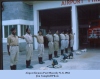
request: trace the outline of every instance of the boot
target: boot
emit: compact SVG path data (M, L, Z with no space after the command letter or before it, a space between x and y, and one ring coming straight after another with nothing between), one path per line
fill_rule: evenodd
M49 56L49 60L51 60L50 55L49 53L48 58Z
M14 70L16 70L16 65L13 65Z
M52 61L52 54L50 54L50 57Z
M65 52L68 53L68 48L65 48Z
M26 60L26 68L28 68L29 64L29 62L30 61Z
M14 70L14 66L10 66L10 69L13 70Z
M63 50L61 50L61 55L63 55Z
M31 60L29 60L29 65L31 69L32 68L34 67L30 65L31 64Z
M73 52L73 47L71 47L71 52Z
M39 65L41 62L40 57L38 57Z
M44 63L46 62L43 62L43 59L44 58L40 57L42 63Z
M26 68L34 68L30 66L30 60L26 60Z
M56 50L55 54L57 59L59 57L57 53L58 53Z
M43 64L42 59L42 57L38 57L39 64Z
M56 51L54 51L54 57L56 57Z
M52 54L49 54L49 60L53 59L52 58Z

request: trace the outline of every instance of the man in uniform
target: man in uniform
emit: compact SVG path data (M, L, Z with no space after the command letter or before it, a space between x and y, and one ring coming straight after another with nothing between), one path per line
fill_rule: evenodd
M32 68L34 67L30 65L31 63L32 58L33 54L33 37L32 36L29 28L26 29L26 34L20 37L19 35L19 38L21 38L25 39L27 43L26 48L26 68Z
M48 45L49 48L48 53L49 60L53 59L52 58L52 55L54 51L53 39L53 35L52 35L50 30L49 30L47 35L46 36L49 42Z
M32 36L36 37L38 44L38 56L39 64L42 64L46 62L43 62L43 58L44 50L44 38L42 34L42 33L41 29L39 32L38 30L38 35L34 35Z
M54 35L53 34L54 38L54 55L56 58L60 57L56 54L58 54L59 46L59 38L58 31L57 29Z
M74 42L74 34L72 32L72 30L71 30L69 35L70 39L70 44L71 52L73 52L73 48Z
M19 52L19 48L18 44L19 46L18 41L18 36L16 36L16 30L13 26L13 28L11 28L11 32L12 34L8 36L7 41L7 45L8 53L10 57L10 66L11 70L16 70L16 66L18 58Z
M68 51L69 41L69 35L67 29L65 32L65 51L68 55Z
M65 48L65 38L64 31L62 31L60 35L61 43L61 54L62 56Z

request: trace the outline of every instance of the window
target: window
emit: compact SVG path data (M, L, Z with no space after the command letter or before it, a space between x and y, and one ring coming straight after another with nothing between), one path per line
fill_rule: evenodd
M4 38L7 38L9 34L10 36L11 32L10 30L13 26L14 27L16 28L16 33L18 36L17 27L17 25L5 25L4 28Z
M12 27L15 27L16 29L16 35L18 35L18 31L19 29L20 31L19 35L21 35L21 36L25 34L26 32L26 28L30 26L28 25L20 25L20 28L18 29L18 26L16 25L5 25L4 28L4 38L7 38L11 33L11 31L10 31Z
M5 26L4 29L4 33L5 31L4 36L6 39L8 36L8 26Z
M21 29L20 27L21 31L21 36L25 34L26 32L26 28L30 26L28 25L21 25Z

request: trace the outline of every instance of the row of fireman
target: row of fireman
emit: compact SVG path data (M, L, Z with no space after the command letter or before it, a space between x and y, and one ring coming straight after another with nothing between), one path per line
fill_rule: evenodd
M17 60L18 62L19 50L19 45L18 38L20 38L25 39L27 44L26 47L26 68L32 68L34 67L30 65L31 63L31 62L33 55L33 38L34 36L37 40L38 44L38 58L39 64L42 64L46 62L43 61L44 47L44 36L42 35L42 31L38 31L38 35L32 35L29 28L26 29L26 34L22 36L17 36L16 34L16 30L13 26L13 28L11 28L11 35L8 36L7 41L7 45L8 53L10 57L10 66L11 70L16 70ZM58 33L58 29L55 33L56 34L51 34L51 31L49 30L47 35L45 36L48 40L49 41L48 44L49 49L48 52L49 60L53 59L52 58L53 51L54 53L54 57L60 57L58 56L59 44L59 38L62 38L61 39L61 53L62 55L65 48L66 53L68 52L68 48L69 42L70 41L70 46L72 51L73 51L72 47L73 48L74 39L74 35L70 32L69 36L67 31L66 30L64 35L64 31L59 35L61 36L59 37ZM70 37L70 40L69 39Z

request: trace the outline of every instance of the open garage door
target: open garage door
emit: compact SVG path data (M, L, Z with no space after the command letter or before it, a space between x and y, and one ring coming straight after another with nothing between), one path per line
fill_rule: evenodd
M100 4L93 4L91 5L78 6L77 8L78 12L78 21L79 25L78 23L79 27L79 41L80 47L88 47L86 46L90 47L91 45L90 46L90 41L88 39L88 32L89 26L89 22L95 20L100 20ZM96 43L93 43L92 47L95 47L96 45Z
M39 17L40 21L40 29L43 29L47 31L47 30L51 29L53 34L55 31L55 30L59 30L59 34L62 30L67 30L71 29L71 7L67 7L65 8L61 8L53 9L43 10L39 11L39 15L40 19ZM46 44L45 42L45 46L47 46L47 43L45 39Z

